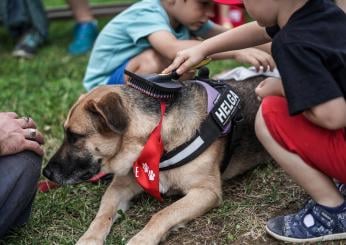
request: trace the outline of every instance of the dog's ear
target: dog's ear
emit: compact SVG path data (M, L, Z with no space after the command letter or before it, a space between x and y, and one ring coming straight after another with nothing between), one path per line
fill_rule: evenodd
M71 108L68 113L67 118L65 122L65 125L69 119L70 118L72 114L75 109L79 104L85 96L85 94L81 94L77 101L75 102Z
M124 132L128 125L129 118L124 107L120 96L117 93L111 92L102 97L100 101L97 102L93 100L90 100L86 103L85 108L91 115L93 117L93 121L97 129L101 133L105 133L111 131L120 134Z

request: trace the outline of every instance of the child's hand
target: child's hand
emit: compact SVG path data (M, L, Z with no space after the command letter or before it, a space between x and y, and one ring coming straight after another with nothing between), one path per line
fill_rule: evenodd
M274 61L271 55L259 49L255 48L246 48L248 49L237 50L239 51L234 51L234 59L241 63L246 63L255 66L256 70L256 71L260 71L262 69L265 73L265 71L270 70L272 71L276 66Z
M179 75L184 73L190 69L194 66L200 63L205 57L205 55L203 55L202 51L199 47L199 45L193 47L179 51L176 56L172 64L165 69L162 73L170 73L175 70Z
M261 82L255 89L255 93L257 94L259 100L267 96L273 95L280 96L284 96L284 90L282 84L282 80L277 78L271 77L269 77Z

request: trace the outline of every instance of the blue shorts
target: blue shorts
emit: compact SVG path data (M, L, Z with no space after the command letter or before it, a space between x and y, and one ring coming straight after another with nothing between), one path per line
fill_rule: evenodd
M119 65L113 72L110 77L107 83L108 84L125 84L124 75L124 71L129 61L127 59L123 64Z

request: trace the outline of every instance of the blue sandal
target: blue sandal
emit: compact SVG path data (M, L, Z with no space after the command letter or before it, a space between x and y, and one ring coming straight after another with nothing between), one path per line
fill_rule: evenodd
M289 215L276 217L268 221L266 227L267 232L276 239L288 242L300 243L305 242L313 242L344 239L346 238L346 205L344 204L339 213L333 213L329 211L324 207L318 204L315 201L311 200L307 202L304 208L297 213Z

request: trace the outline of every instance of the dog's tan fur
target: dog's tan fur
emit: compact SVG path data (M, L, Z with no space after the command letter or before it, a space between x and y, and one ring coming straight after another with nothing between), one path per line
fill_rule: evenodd
M130 88L122 88L118 86L104 86L96 89L85 95L81 96L71 109L64 125L66 132L80 135L80 138L66 139L56 154L48 164L47 168L60 164L67 159L82 158L84 154L90 155L90 167L102 162L102 171L113 173L114 177L102 198L100 207L96 216L85 233L76 244L103 244L119 209L126 210L131 199L142 191L136 182L132 172L132 165L138 157L150 133L159 121L159 105L150 101L146 105L145 98L136 91ZM160 172L160 192L165 193L172 190L181 192L184 196L177 201L154 215L143 229L128 242L128 244L158 244L171 228L179 224L185 223L205 213L212 208L218 206L222 200L220 165L222 160L225 146L226 138L222 137L215 141L205 152L188 164L169 170ZM206 95L199 85L188 85L185 94L178 98L178 102L171 104L163 120L162 136L165 150L169 151L190 139L194 134L206 116ZM265 161L267 156L256 140L253 130L253 123L258 106L253 90L262 78L257 78L250 81L232 83L235 90L243 99L243 111L245 119L243 125L243 136L241 140L241 146L235 151L230 164L223 177L228 178L244 172L259 163ZM73 183L78 182L75 178L75 174L72 170L71 174L66 175L62 173L56 174L53 179L61 183Z

